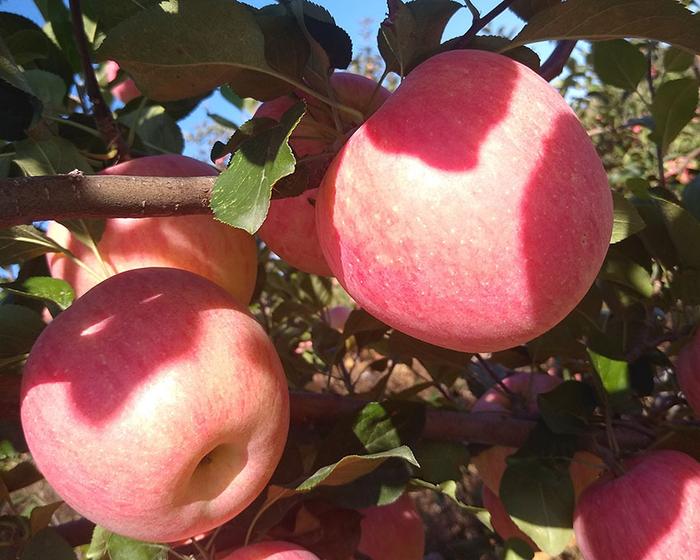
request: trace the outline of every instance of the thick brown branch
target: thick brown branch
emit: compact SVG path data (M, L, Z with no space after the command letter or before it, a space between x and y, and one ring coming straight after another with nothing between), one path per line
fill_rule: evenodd
M117 150L119 161L125 161L129 159L129 148L123 139L110 110L102 96L91 61L82 15L80 0L69 0L74 35L81 60L85 82L85 86L92 105L93 114L97 127L108 146L114 146Z
M165 216L210 213L209 199L215 177L171 177L167 178L94 175L84 175L79 172L66 175L0 179L0 228L49 219L135 217Z

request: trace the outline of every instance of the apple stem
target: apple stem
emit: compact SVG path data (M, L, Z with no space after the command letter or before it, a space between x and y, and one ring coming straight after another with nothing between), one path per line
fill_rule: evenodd
M128 146L124 141L109 109L102 96L91 60L85 31L80 0L71 0L69 1L74 36L81 60L87 94L92 104L92 109L98 129L109 147L115 146L120 161L126 161L130 159Z

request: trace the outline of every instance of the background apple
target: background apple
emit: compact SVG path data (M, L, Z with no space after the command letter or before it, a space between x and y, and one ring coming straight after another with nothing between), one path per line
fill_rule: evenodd
M354 133L335 158L323 180L316 203L317 228L323 252L334 275L360 306L387 324L424 341L460 351L483 352L510 348L542 334L563 319L585 295L601 266L612 235L612 202L606 174L588 135L565 100L535 72L507 57L479 50L456 50L435 55L412 71L392 96Z
M574 530L578 544L586 560L654 560L684 558L700 558L700 463L684 453L664 450L647 453L627 462L625 466L626 472L617 478L606 476L586 489L580 498L574 516Z
M676 368L676 374L679 385L692 409L696 415L700 415L700 330L693 338L681 351L678 357Z
M514 401L497 385L486 391L472 407L472 412L535 417L538 413L537 396L552 390L563 381L558 377L542 374L533 374L523 372L507 377L502 381L506 388L520 398ZM472 460L485 486L498 496L501 479L507 466L506 458L518 450L512 447L500 446L493 446L476 455ZM569 470L573 482L575 495L579 496L583 489L602 474L602 462L600 458L586 451L580 451L574 454Z
M321 251L316 230L314 205L318 187L330 158L320 161L309 177L309 189L299 196L272 200L267 217L258 233L261 239L280 257L293 266L305 272L327 276L333 275ZM345 139L345 134L357 125L347 120L343 113L339 113L341 130L336 129L332 115L326 106L303 95L307 103L307 112L291 136L290 143L297 157L302 158L327 153L335 153ZM337 101L362 112L368 118L391 94L368 77L336 71L329 80ZM256 110L255 117L265 117L277 120L296 102L296 98L288 96L264 103Z
M123 103L126 104L133 99L141 96L141 93L132 78L128 78L110 88L112 95ZM117 77L120 68L118 63L114 61L108 61L106 64L106 75L109 83L113 82Z
M373 560L423 560L425 544L425 529L421 518L409 494L405 494L391 505L372 507L361 510L363 517L361 524L361 535L358 551Z
M342 332L349 316L352 313L353 309L343 305L339 305L324 309L323 313L323 317L330 327L339 331Z
M21 400L21 418L26 439L36 464L62 498L85 517L120 534L147 541L175 541L208 531L237 515L261 492L276 467L285 444L289 415L286 379L274 347L258 323L227 292L204 278L179 269L150 268L128 271L109 278L85 294L49 324L34 345L24 371Z
M224 555L220 560L320 560L317 556L301 547L294 544L280 541L267 541L247 546Z
M179 268L199 274L215 282L227 290L242 303L248 304L253 293L257 271L257 253L254 238L244 231L216 221L211 215L192 215L161 218L121 219L108 219L98 247L105 266L101 265L94 252L80 241L63 226L54 222L49 226L48 235L65 247L97 273L97 277L91 274L60 253L48 254L48 262L52 275L68 281L80 296L108 275L136 268L159 266ZM162 155L131 160L106 169L101 173L110 175L165 176L179 177L194 176L215 176L217 171L205 163L180 155Z

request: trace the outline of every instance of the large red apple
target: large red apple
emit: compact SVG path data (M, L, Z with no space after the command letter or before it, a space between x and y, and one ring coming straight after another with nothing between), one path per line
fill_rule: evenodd
M332 274L321 251L316 231L314 203L325 166L321 166L320 172L309 175L309 189L299 196L272 200L267 217L259 231L260 238L280 257L293 266L305 272L328 276ZM339 123L342 130L337 130L329 109L308 96L304 96L307 102L307 112L291 136L290 143L297 157L302 158L327 153L335 153L344 140L345 133L355 126L343 113L339 113ZM370 79L356 74L338 72L331 75L330 82L335 97L339 102L359 111L367 118L390 96L390 92ZM277 120L296 102L296 98L284 97L261 104L254 117L264 117Z
M126 104L133 99L141 96L141 93L132 78L128 78L110 88L112 95L117 99ZM117 77L120 68L118 63L114 61L108 61L106 64L106 75L109 82L113 82Z
M577 541L585 560L656 560L695 559L700 557L700 463L689 456L676 451L663 450L650 452L626 463L624 474L616 478L606 476L585 490L581 496L574 515L574 529Z
M612 199L604 169L586 132L563 98L535 72L507 57L475 50L458 50L435 55L412 71L396 91L348 140L325 175L316 204L317 227L322 250L333 273L361 307L389 325L422 340L451 349L472 352L496 351L521 344L547 331L567 315L585 295L600 268L610 240L612 225Z
M361 524L361 535L358 551L373 560L422 560L424 555L425 541L425 532L423 523L409 494L404 494L400 499L389 505L368 508L361 510L363 517Z
M238 515L263 489L277 465L286 441L289 418L287 385L279 358L262 328L228 292L202 277L179 269L149 268L129 271L108 278L79 299L45 328L31 351L24 373L21 398L21 419L27 442L39 469L63 499L85 517L117 533L148 541L175 541L205 532Z
M320 560L317 556L305 549L294 544L281 541L268 541L251 545L234 551L222 557L221 560Z
M210 214L174 217L107 220L105 230L98 247L104 262L104 267L91 250L60 224L53 223L49 226L48 235L67 248L94 272L88 272L61 253L49 254L48 261L52 275L66 280L75 288L77 295L81 295L109 275L131 269L153 266L181 268L202 275L223 287L245 305L249 302L254 289L257 270L257 251L253 237L242 230L233 228L217 221ZM180 155L164 155L141 158L125 162L104 170L101 174L120 175L184 177L191 176L215 176L217 171L205 163Z
M560 378L543 374L519 373L503 379L502 384L513 394L517 396L515 401L500 386L496 385L483 394L470 410L475 413L509 416L514 415L534 417L538 414L537 396L552 390L562 382ZM483 451L473 458L472 462L477 469L485 486L498 495L502 476L507 466L506 459L518 449L502 446L493 446ZM569 468L576 496L580 495L584 488L597 478L602 471L602 461L596 456L583 450L575 453Z
M700 415L700 330L689 343L683 348L678 357L676 368L676 373L678 382L688 402L696 415Z

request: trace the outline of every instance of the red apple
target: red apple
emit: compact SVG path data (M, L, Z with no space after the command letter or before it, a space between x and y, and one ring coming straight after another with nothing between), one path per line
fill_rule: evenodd
M534 416L538 414L537 396L552 390L562 382L560 378L543 374L518 373L502 380L506 388L520 398L515 402L497 385L485 392L470 410L475 413L492 414L508 416L513 415ZM472 462L478 471L485 486L497 495L499 494L500 482L507 466L506 461L507 457L516 452L516 448L501 446L493 446L483 451L473 458ZM569 468L576 496L580 495L584 488L596 479L602 471L602 461L596 456L583 450L575 453Z
M696 415L700 415L700 330L692 340L683 348L678 357L676 368L676 373L678 382L688 402Z
M361 510L363 518L361 522L361 535L358 551L373 560L422 560L424 555L425 541L425 532L422 520L409 494L404 494L400 499L389 505L368 508Z
M475 50L457 50L435 55L412 71L395 92L348 140L325 174L316 203L317 228L322 250L334 275L360 306L387 324L421 340L460 351L483 352L508 348L535 338L561 321L585 295L601 266L609 244L612 227L612 200L605 171L585 130L559 93L533 71L508 57Z
M259 236L274 253L293 266L305 272L328 276L332 274L321 251L316 231L314 203L325 166L309 177L309 189L299 196L273 200L266 219L259 231ZM337 130L328 108L308 96L303 96L307 101L307 113L291 136L290 143L298 159L325 153L335 153L344 139L344 135L355 125L339 112L341 131ZM338 72L331 76L330 83L339 102L360 111L366 117L373 113L391 94L371 79L359 75ZM285 97L261 104L254 117L265 117L277 120L296 102L296 98Z
M61 253L49 254L48 261L52 275L68 281L80 296L108 275L136 268L159 266L179 268L199 274L222 286L241 302L247 305L253 293L257 270L257 252L254 238L242 230L230 227L215 220L210 214L174 217L107 220L105 230L98 247L104 262L104 267L91 250L60 224L53 223L49 226L48 235L68 249L95 273L91 274ZM114 175L163 176L181 177L194 176L215 176L217 171L205 163L180 155L165 155L141 158L122 163L104 170L101 174Z
M320 560L316 555L294 544L281 541L266 541L244 547L222 557L221 560Z
M581 496L574 515L574 530L578 544L586 560L649 560L696 559L700 557L700 463L689 456L676 451L653 451L627 462L625 466L626 473L616 478L607 475L586 489Z
M348 318L353 310L349 307L341 305L327 308L323 311L323 317L330 327L341 332L343 331Z
M112 96L126 104L133 99L141 96L141 93L132 78L127 78L111 88ZM117 62L113 61L108 61L106 64L106 75L109 83L113 82L117 77L120 68Z
M175 541L203 533L231 519L251 503L263 489L275 469L285 444L289 420L288 394L285 376L275 349L261 327L229 293L202 277L179 269L147 268L116 274L89 291L47 326L33 347L24 371L21 399L21 419L26 439L37 466L62 498L85 517L117 533L147 541Z

